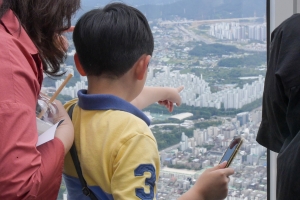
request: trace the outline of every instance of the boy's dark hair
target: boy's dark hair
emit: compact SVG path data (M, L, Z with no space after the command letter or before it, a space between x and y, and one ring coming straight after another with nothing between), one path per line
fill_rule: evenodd
M95 9L88 12L81 17L75 26L73 37L74 44L81 64L86 74L93 76L99 76L103 74L114 77L119 77L126 73L143 54L152 55L154 47L154 42L152 33L146 18L140 11L130 6L120 3L111 3L100 9Z

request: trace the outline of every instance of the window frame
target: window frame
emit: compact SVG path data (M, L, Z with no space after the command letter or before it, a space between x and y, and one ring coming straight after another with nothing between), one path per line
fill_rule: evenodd
M269 47L271 36L272 31L286 19L291 16L291 15L299 12L300 10L300 0L284 0L286 1L278 0L266 0L266 11L267 33L267 62L268 64L269 52ZM267 199L270 200L275 200L276 198L276 187L277 167L277 156L278 154L269 150L267 150Z

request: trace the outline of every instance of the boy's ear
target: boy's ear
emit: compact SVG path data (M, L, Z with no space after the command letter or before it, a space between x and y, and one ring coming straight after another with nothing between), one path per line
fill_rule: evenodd
M135 72L136 76L138 80L143 80L145 76L148 69L148 65L150 61L151 57L150 55L145 55L141 56L139 60L138 60L136 64L137 64Z
M86 74L82 67L82 66L79 60L78 55L79 54L75 53L74 58L75 64L77 69L81 76L86 76Z

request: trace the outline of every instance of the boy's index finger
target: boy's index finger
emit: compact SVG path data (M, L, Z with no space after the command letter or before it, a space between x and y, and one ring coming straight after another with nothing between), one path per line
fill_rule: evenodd
M184 88L184 86L181 86L177 88L178 93L180 93Z

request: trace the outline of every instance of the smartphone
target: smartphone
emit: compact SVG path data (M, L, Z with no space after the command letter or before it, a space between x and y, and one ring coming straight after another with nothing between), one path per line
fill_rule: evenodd
M229 167L238 151L241 146L243 142L243 139L239 136L235 136L228 147L223 156L220 162L221 163L225 161L227 161L226 167Z

